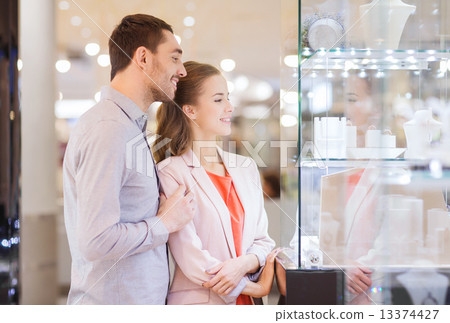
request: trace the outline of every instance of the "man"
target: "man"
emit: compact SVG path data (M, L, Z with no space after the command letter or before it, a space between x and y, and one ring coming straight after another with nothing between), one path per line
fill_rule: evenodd
M158 180L149 148L144 138L147 118L146 111L152 102L173 100L179 78L187 74L181 60L182 51L172 32L171 26L159 19L148 15L138 14L125 17L112 33L109 43L111 66L111 85L103 88L100 102L81 117L71 135L64 158L64 199L65 221L72 258L71 287L68 298L68 304L165 304L169 280L168 263L166 245L168 234L179 230L193 218L194 208L192 192L186 195L184 186L180 186L175 197L159 202ZM142 148L147 158L145 167L139 167L142 160Z

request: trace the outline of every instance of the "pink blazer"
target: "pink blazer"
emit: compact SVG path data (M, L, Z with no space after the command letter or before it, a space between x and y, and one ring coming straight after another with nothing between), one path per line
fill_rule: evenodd
M227 297L222 297L211 290L201 285L212 277L204 271L228 259L236 258L229 211L222 198L197 158L191 150L181 156L171 157L160 162L157 167L162 189L167 197L171 196L181 183L195 195L196 213L193 220L181 230L169 235L169 247L175 261L175 271L168 297L168 304L235 304L237 295L231 299ZM232 178L238 195L245 211L242 247L242 254L255 254L258 258L261 267L265 264L265 258L275 245L274 241L267 234L268 221L264 206L263 196L258 169L255 162L250 158L225 152L218 148L218 152L222 159L228 172ZM245 284L248 278L244 278L241 285Z

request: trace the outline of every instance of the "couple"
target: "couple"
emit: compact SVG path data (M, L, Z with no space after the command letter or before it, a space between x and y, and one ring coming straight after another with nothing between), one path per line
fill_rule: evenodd
M230 121L233 108L228 100L227 82L215 67L194 62L182 63L182 51L173 34L171 26L159 19L148 15L138 14L125 17L112 33L109 43L111 66L111 85L103 88L100 102L82 116L71 134L64 160L64 206L65 220L72 260L71 285L67 304L166 304L188 304L252 304L252 297L261 297L268 294L272 285L276 250L271 252L274 244L267 233L267 217L264 209L258 169L252 160L225 152L211 144L217 137L230 135ZM161 145L164 138L172 139L165 148L156 150L155 157L159 163L152 176L140 173L127 154L129 144L145 135L148 107L155 101L163 101L157 115L159 139L154 144ZM167 241L176 264L173 280L168 293L169 278Z

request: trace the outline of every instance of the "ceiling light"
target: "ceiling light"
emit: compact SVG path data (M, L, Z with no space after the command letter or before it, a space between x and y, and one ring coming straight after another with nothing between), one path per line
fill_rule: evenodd
M191 16L188 16L183 19L183 21L184 25L188 27L190 27L194 26L195 22L195 18Z
M246 91L245 96L248 99L255 101L264 101L268 99L272 96L274 91L272 87L268 82L260 80L262 81L258 81L252 82L252 83L248 90Z
M85 47L85 52L90 56L94 56L98 54L100 50L100 46L96 43L88 43Z
M298 55L288 55L284 57L284 61L285 65L289 66L290 67L294 67L292 68L298 67Z
M17 67L18 71L21 71L23 67L23 63L21 59L18 59L17 62Z
M86 27L81 30L81 34L83 38L88 38L90 37L92 33L90 29Z
M237 91L245 91L249 85L249 80L246 76L242 75L240 75L234 79L234 83Z
M191 39L193 37L194 33L194 31L192 29L188 28L184 30L183 33L183 37L187 39Z
M226 72L230 72L235 69L235 67L236 65L234 60L230 59L223 59L220 63L221 68Z
M268 106L266 105L261 104L258 104L254 105L250 105L243 108L242 112L242 116L247 119L267 119L270 115L270 110Z
M110 59L109 55L105 54L101 54L103 55L99 55L97 59L98 64L103 67L106 67L110 65Z
M71 7L70 6L69 2L65 1L60 1L58 5L59 9L62 10L67 10Z
M285 92L282 96L283 101L287 103L288 104L297 104L298 102L298 93L293 91L287 91L289 92Z
M69 72L71 65L70 61L66 60L58 60L55 65L56 68L58 72L63 73Z
M383 71L379 70L376 74L376 76L375 74L376 78L384 78L385 74Z
M292 127L296 125L297 125L297 118L295 116L289 115L285 115L281 116L281 125L284 127Z
M187 11L195 11L196 7L195 3L193 2L188 2L185 7Z
M74 26L78 26L81 25L82 21L81 17L77 16L73 16L70 21L72 22L70 23Z

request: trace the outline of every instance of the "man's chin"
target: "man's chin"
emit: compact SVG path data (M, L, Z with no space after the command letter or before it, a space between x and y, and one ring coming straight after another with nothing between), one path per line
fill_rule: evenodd
M156 100L164 103L168 103L173 102L173 100L175 96L174 95L170 95L170 94L168 95L164 95L164 99L160 100Z
M165 93L159 93L159 95L157 96L155 96L155 101L166 103L173 102L175 95L174 93L167 92Z

